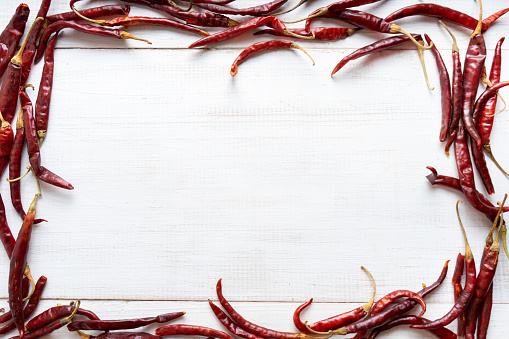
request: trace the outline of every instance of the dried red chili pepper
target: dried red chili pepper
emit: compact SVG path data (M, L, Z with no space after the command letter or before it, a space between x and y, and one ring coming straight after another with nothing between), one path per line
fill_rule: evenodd
M363 5L374 3L381 0L341 0L330 4L325 7L320 8L311 13L308 17L298 20L286 23L294 23L306 20L306 28L309 28L310 23L313 18L318 17L325 16L331 12L337 12L347 8L356 7Z
M346 56L336 65L331 74L332 76L337 72L349 62L351 61L370 54L375 52L384 50L401 44L410 40L407 36L401 35L388 38L382 39L371 44L358 49L350 54ZM414 34L413 37L417 40L422 40L419 34Z
M26 325L26 330L31 332L41 328L43 328L63 318L70 316L74 311L76 307L72 305L65 305L63 306L57 306L50 308L39 314L33 317ZM96 314L91 311L81 308L77 308L76 314L84 316L92 320L100 320Z
M265 17L258 17L254 18L236 26L200 39L191 44L188 48L192 48L199 47L210 44L230 39L235 37L245 32L258 27L265 25L281 32L286 35L298 37L303 38L309 38L302 36L293 34L290 30L288 30L284 24L279 18L272 16L267 16Z
M234 8L222 5L217 4L205 3L195 3L195 6L202 8L209 11L222 14L257 16L266 15L270 13L284 5L288 0L274 0L268 3L247 8Z
M249 339L263 339L263 337L253 334L245 330L236 324L226 313L222 311L219 307L212 303L209 299L209 304L213 311L216 317L223 325L227 330L236 335L242 338Z
M397 304L390 308L382 310L379 314L376 313L371 310L366 319L362 321L365 324L361 325L361 329L357 330L357 334L352 338L364 338L365 335L368 329L377 327L386 322L396 319L412 309L418 304L415 300L408 299ZM448 266L449 260L447 260L444 265L439 278L432 284L424 288L416 293L424 298L426 296L440 286L445 279L448 271ZM377 317L373 320L369 320L373 317Z
M322 40L331 41L335 40L344 39L350 36L359 29L344 28L338 27L317 27L309 31L304 28L289 29L289 31L293 33L301 36L310 37L314 36L314 40ZM277 36L288 36L281 32L277 30L273 29L266 29L255 32L253 35L269 34Z
M36 308L41 298L47 279L45 276L41 276L38 280L35 286L34 291L23 311L25 319L29 318ZM10 323L1 328L0 329L0 334L4 334L8 333L16 328L15 322L10 322ZM10 311L5 314L11 314Z
M274 16L285 14L290 12L301 6L303 4L307 2L309 0L300 0L298 3L289 9L281 12L273 13Z
M459 315L463 313L467 307L470 300L471 300L474 290L476 282L476 271L474 259L471 251L463 225L459 216L459 212L458 208L459 200L456 207L459 222L462 230L465 243L465 271L466 279L464 289L452 308L447 314L440 318L429 323L420 325L412 325L411 328L430 329L441 327L447 325L456 319Z
M46 326L25 334L18 337L13 337L10 339L17 339L21 338L30 339L36 339L51 333L61 328L71 322L73 317L76 313L79 307L80 301L78 300L75 304L73 313L68 316L50 324Z
M485 187L488 194L494 194L495 192L493 184L491 178L483 152L483 147L472 140L471 143L471 151L475 166Z
M27 216L24 220L20 230L12 253L9 275L9 306L12 313L12 318L22 338L24 334L24 321L22 288L23 275L26 270L27 256L33 222L35 218L37 200L41 193L37 193L34 198L27 212Z
M458 253L456 264L454 272L452 279L454 290L454 301L456 302L461 294L463 288L461 284L461 277L463 276L465 261L465 256L460 253ZM463 315L460 315L457 320L457 332L459 336L464 336L464 319Z
M452 97L450 81L449 74L446 66L437 48L426 33L424 36L428 45L433 45L431 50L436 60L437 66L439 73L441 92L442 116L441 127L439 136L439 140L442 142L447 140L447 136L449 132L450 123L451 119L452 101Z
M426 309L426 305L424 299L417 293L411 291L405 290L398 290L391 292L386 295L375 303L373 307L373 313L375 314L379 313L397 300L401 298L407 298L413 300L417 302L421 305L422 310L418 317L421 317L425 313Z
M509 8L505 8L491 15L483 20L483 29L486 25L486 29L490 27L490 25L503 15L508 12L509 12Z
M14 248L15 244L15 239L8 225L5 211L5 207L2 199L0 194L0 239L3 245L9 259L12 257L12 252Z
M294 48L298 49L302 51L310 58L314 65L314 61L310 55L301 47L293 42L280 40L269 40L255 43L251 45L244 49L234 61L231 67L230 75L235 76L237 73L238 65L243 62L248 58L255 53L268 50L275 49L287 49Z
M306 334L300 333L283 332L270 329L260 326L249 321L243 318L230 304L223 296L222 291L221 279L220 278L216 285L216 292L220 303L223 307L228 315L229 314L236 323L245 330L251 333L259 336L268 338L285 339L310 339L315 337Z
M160 339L160 337L148 333L140 332L108 332L95 336L89 335L81 332L77 332L79 333L81 339Z
M463 102L463 77L460 58L459 51L455 37L445 24L439 20L442 25L450 35L453 40L452 51L453 68L452 85L452 110L449 131L449 137L444 149L446 154L449 155L449 149L456 137L457 131L462 114Z
M38 95L35 106L35 119L36 133L39 139L39 146L41 145L46 137L49 119L49 110L52 92L54 68L54 51L58 35L58 32L50 38L44 56L44 65L40 82Z
M183 335L197 335L216 338L225 339L232 339L228 334L218 330L201 326L193 325L179 324L174 325L170 325L158 328L154 331L157 336Z
M27 82L31 69L36 50L37 41L44 23L42 20L35 22L29 36L27 38L27 42L24 50L22 56L21 84L23 85ZM45 18L49 10L51 0L42 0L37 16L37 18Z
M171 27L207 36L211 35L209 33L203 30L187 24L184 24L174 20L165 18L158 18L146 17L132 16L130 17L123 17L110 20L104 22L103 25L108 26L122 26L126 27L142 25L155 25L167 27Z
M152 3L146 0L121 0L125 2L144 5L156 10L164 12L172 16L185 21L186 23L204 27L232 27L238 25L238 22L220 14L209 12L211 11L195 12L184 11L174 7L167 5Z
M465 338L474 338L478 315L481 310L485 298L492 283L497 267L500 248L499 238L500 234L498 232L495 240L491 246L486 250L485 248L485 255L482 259L475 285L474 292L467 309L465 321ZM499 224L500 226L503 222L503 217L501 214ZM488 236L487 243L488 245L490 241L490 236ZM503 203L500 208L500 212L502 210Z
M30 164L37 178L50 184L66 189L71 189L75 188L71 184L41 165L41 161L40 150L37 139L35 123L33 115L33 108L30 99L26 93L26 88L22 87L19 91L20 102L23 113L23 118L28 151Z
M47 45L49 39L52 34L57 32L65 28L70 28L85 33L120 39L130 39L143 41L151 45L150 41L132 36L130 33L121 30L115 29L107 29L100 27L84 24L77 23L73 21L58 21L53 23L46 27L41 35L35 58L35 63L38 63L42 58Z
M0 174L2 173L9 161L10 151L12 147L14 136L12 128L9 122L5 121L1 111L0 110L0 119L1 123L0 128Z
M369 335L368 339L373 339L377 337L381 332L385 331L400 325L405 325L426 324L430 322L428 319L411 315L407 315L396 319L389 322L373 330ZM459 336L450 330L444 327L439 327L441 328L427 330L428 332L434 335L440 339L455 339Z
M479 314L477 326L477 339L486 339L487 333L488 328L491 315L492 306L493 290L493 283L489 289L484 301L482 308Z
M165 323L183 316L186 312L174 312L156 316L136 319L112 320L99 320L77 321L70 323L67 327L69 331L86 330L99 330L103 331L116 330L123 330L132 329L148 325L155 323Z
M310 324L304 323L300 320L300 312L310 305L313 299L298 307L295 311L293 317L293 321L295 325L301 332L310 334L313 333L322 333L339 328L340 327L345 326L361 319L372 309L376 292L376 284L372 275L363 266L362 268L371 278L373 285L373 289L372 296L369 302L350 311L322 320Z
M0 76L1 78L8 66L10 61L16 52L17 47L20 40L23 35L30 11L28 5L24 4L20 4L17 8L12 18L0 35Z
M9 177L12 179L19 178L21 174L20 167L21 169L21 159L25 136L24 124L23 123L22 113L20 110L16 124L16 133L12 144L10 156L9 161ZM23 220L27 216L23 208L21 198L21 190L20 192L21 185L20 180L9 180L10 187L11 201L13 206Z
M120 16L128 16L130 12L130 6L126 5L107 5L81 10L79 13L88 18L94 19L102 17L122 15ZM46 22L51 23L62 20L67 21L71 20L74 21L81 19L78 15L72 11L62 13L49 16L46 17Z
M482 15L482 2L479 0L480 8L480 15L479 22L470 39L465 58L463 73L463 113L462 117L465 128L477 145L481 146L481 140L476 128L473 116L473 108L482 71L486 57L486 47L484 39L481 33Z

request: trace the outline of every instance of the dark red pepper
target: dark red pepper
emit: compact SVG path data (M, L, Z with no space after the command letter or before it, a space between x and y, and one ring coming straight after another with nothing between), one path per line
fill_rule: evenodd
M208 10L215 13L237 15L260 16L268 14L279 8L289 0L274 0L268 3L247 8L234 8L222 5L217 4L205 3L195 3L195 6Z
M99 330L103 331L116 330L124 330L137 328L151 324L156 323L165 323L180 317L186 313L184 312L175 312L156 316L136 319L112 320L98 320L78 321L74 321L67 326L69 331L86 330Z
M426 324L430 322L428 319L411 315L407 315L396 319L389 322L388 323L377 328L372 331L367 339L373 339L377 337L381 332L385 331L400 325L407 325ZM428 332L440 339L455 339L459 336L445 327L439 327L441 328L427 330Z
M233 339L229 335L221 331L206 327L194 325L178 324L174 325L170 325L158 328L154 331L157 336L185 335L190 335L197 336L195 335L203 336L211 338L228 339Z
M317 27L309 31L304 28L289 29L289 31L293 33L301 36L310 37L314 36L314 40L321 40L332 41L346 38L350 36L359 29L344 28L338 27ZM269 34L271 35L288 37L289 36L284 34L284 33L274 29L266 29L255 32L253 35Z
M20 4L17 8L16 11L8 24L0 35L0 78L3 75L16 51L20 40L23 35L30 11L28 5L24 4Z
M236 324L230 317L217 306L209 300L209 304L213 311L216 317L223 325L227 330L236 335L242 338L249 339L263 339L263 337L253 334L245 330L241 327Z
M35 316L29 321L26 324L26 330L32 332L38 329L44 328L53 323L63 318L68 317L73 313L76 307L71 305L66 305L64 306L57 306L50 308L39 314ZM98 316L91 311L81 308L77 308L76 314L84 316L92 320L100 320Z
M120 16L128 16L130 12L130 6L126 5L107 5L81 10L79 13L88 18L94 19L102 17L122 15ZM75 21L81 19L78 15L72 11L67 12L48 16L46 17L46 21L50 23L57 21L70 21L68 20Z

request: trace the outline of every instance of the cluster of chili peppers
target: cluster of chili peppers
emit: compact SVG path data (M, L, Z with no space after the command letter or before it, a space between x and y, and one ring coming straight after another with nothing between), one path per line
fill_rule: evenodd
M299 333L283 332L265 328L243 318L222 295L221 279L215 288L222 309L209 300L213 312L228 332L243 338L312 339L316 337L355 333L355 338L374 338L381 332L402 324L426 330L439 338L455 338L459 336L485 338L490 318L494 278L501 242L506 247L506 226L503 218L505 200L497 207L475 188L474 164L489 195L495 193L483 152L493 159L490 140L499 90L509 84L501 81L501 55L503 38L497 43L489 77L485 68L486 50L483 35L494 22L509 10L504 8L483 20L481 4L479 19L440 5L419 3L402 8L384 18L351 8L381 1L377 0L341 0L315 10L305 20L305 28L289 28L276 15L287 13L308 0L301 0L286 11L281 9L289 0L276 0L249 8L239 8L228 6L233 0L190 0L182 7L170 0L122 0L127 3L150 8L169 15L173 18L129 16L130 5L117 4L77 10L74 6L81 0L70 0L70 12L48 15L52 0L42 0L37 16L19 49L29 15L28 5L20 4L0 37L0 175L8 164L11 200L23 223L16 238L8 227L4 204L0 195L0 238L10 261L9 284L9 311L0 316L0 335L17 329L20 338L39 338L65 326L70 331L76 331L81 338L155 338L173 335L193 335L231 339L230 334L204 326L180 324L163 326L155 330L155 334L126 331L155 323L165 323L183 316L186 312L176 312L140 319L102 320L91 311L81 308L79 300L71 305L52 307L31 318L41 298L47 279L42 275L35 284L30 272L27 257L33 225L45 220L35 218L38 198L42 195L39 180L66 189L74 189L71 184L41 165L41 145L47 136L54 67L54 53L59 31L65 28L99 36L146 41L114 26L159 25L206 36L188 46L193 48L227 40L265 25L269 28L255 31L255 35L273 35L285 38L312 40L332 40L345 39L361 29L398 35L380 40L357 50L341 60L332 71L333 75L354 59L410 41L416 43L421 59L424 50L431 49L439 69L442 103L442 119L439 140L446 143L446 153L453 144L458 171L458 178L439 175L433 167L428 178L431 183L446 186L461 192L472 206L490 219L493 225L488 235L478 272L462 225L466 245L465 254L458 254L453 279L455 303L446 315L434 321L421 317L427 309L424 297L436 289L445 279L449 266L446 262L437 281L418 292L399 290L391 292L375 302L376 287L373 280L373 295L368 303L347 312L308 324L301 320L301 313L312 304L312 299L297 308L292 319ZM452 53L453 72L450 78L445 62L429 36L408 33L392 21L416 15L437 17L453 38ZM30 164L29 169L37 179L37 191L26 213L21 202L21 155L26 141ZM239 64L257 52L276 49L301 48L293 42L284 40L269 40L255 43L244 50L235 60L231 68L231 76L236 75ZM456 39L442 21L451 22L473 30L462 69ZM42 60L45 64L34 109L26 88L35 88L27 82L33 64ZM310 27L317 17L331 18L351 24L355 28L333 27ZM203 27L223 27L228 29L211 35ZM479 81L484 81L488 87L476 100ZM422 307L419 315L405 315L418 304ZM231 19L228 15L254 17L243 22ZM458 324L457 334L445 327L455 320ZM20 107L14 132L11 126L19 103ZM85 334L84 330L103 331L97 336ZM103 18L119 16L108 21ZM466 283L461 283L464 274Z

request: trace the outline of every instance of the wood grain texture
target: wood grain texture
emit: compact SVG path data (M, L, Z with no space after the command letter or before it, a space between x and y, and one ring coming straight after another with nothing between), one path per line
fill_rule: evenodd
M50 221L35 227L29 260L34 276L45 274L49 280L41 309L59 300L84 299L95 312L106 317L130 317L182 310L187 311L186 322L219 327L204 301L215 296L215 282L223 277L225 296L243 306L247 317L268 326L291 331L291 314L296 305L313 297L318 304L305 314L312 320L364 303L369 299L371 283L359 266L366 266L377 279L379 297L397 288L417 290L435 281L445 260L452 259L464 248L454 209L459 194L430 185L425 178L430 164L443 174L457 176L454 159L446 157L438 140L441 111L438 78L432 54L425 54L430 80L437 88L431 93L425 85L416 52L410 44L351 62L332 79L329 75L336 62L352 51L382 36L363 32L337 43L298 42L314 56L315 66L299 51L280 51L261 54L241 65L236 78L229 75L229 67L241 49L255 41L250 33L208 49L187 50L195 36L136 27L131 33L154 41L151 47L135 41L111 41L65 31L57 42L55 83L48 136L42 148L42 164L72 183L75 191L63 191L44 184L37 216ZM502 337L509 296L503 292L509 288L507 259L503 257L495 282L495 307L490 338ZM465 203L460 208L474 254L480 255L490 223ZM451 39L431 18L404 20L407 30L429 33L449 66ZM429 298L428 318L438 317L450 307L454 296L449 280ZM491 143L500 163L509 165L509 156L502 148L509 137L507 115L498 115ZM508 30L509 18L503 18L486 33L489 61L497 40ZM9 203L8 184L0 185L6 206L9 224L16 234L21 222ZM508 189L507 180L488 162L496 188L495 203ZM398 0L365 7L384 16L408 2ZM10 0L0 3L0 28L6 24L18 3ZM446 5L477 16L476 3L453 0ZM35 181L27 176L22 186L25 207L35 194ZM454 27L463 56L470 31ZM7 280L0 278L0 307L7 306ZM326 2L320 1L287 17L299 18ZM50 12L68 11L67 1L54 0ZM29 79L37 88L42 66L36 65ZM484 1L486 14L501 8L499 3ZM391 338L406 338L409 332L400 330L384 335ZM7 276L9 261L0 259L0 272ZM33 19L39 1L29 0ZM132 15L146 14L150 11L135 7ZM76 337L61 330L54 338ZM78 9L103 2L79 2ZM245 7L259 2L247 0L238 3ZM509 65L503 58L502 79ZM430 338L428 334L410 334L416 338Z

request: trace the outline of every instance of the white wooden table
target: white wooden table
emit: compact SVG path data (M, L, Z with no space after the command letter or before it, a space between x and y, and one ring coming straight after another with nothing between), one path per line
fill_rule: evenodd
M457 253L465 250L455 211L458 193L430 185L426 179L428 164L443 174L457 176L454 158L445 156L438 135L441 115L439 82L433 54L424 53L431 82L437 89L428 91L415 48L410 44L351 62L331 79L330 72L340 59L355 49L384 37L379 33L361 32L336 43L297 42L315 58L315 67L300 51L276 51L259 55L243 63L234 79L229 74L230 65L243 48L260 39L248 33L229 41L194 50L186 49L199 36L158 27L132 28L128 32L154 42L120 41L68 31L62 32L57 44L55 77L49 131L41 151L43 164L75 185L74 191L66 191L43 184L43 195L38 204L38 216L49 221L34 228L28 259L34 276L47 275L48 281L39 310L80 298L82 306L107 319L149 316L172 311L187 311L181 322L223 329L207 305L207 299L216 300L215 283L223 277L224 294L245 317L267 327L294 332L291 317L296 306L312 297L316 301L302 316L311 322L364 304L371 295L371 282L359 267L364 264L378 281L377 299L396 289L418 290L436 280L446 259L452 259L447 280L428 300L427 319L442 316L453 304L453 290L450 281ZM494 288L494 303L489 338L503 338L506 318L509 314L509 264L502 253ZM418 17L397 22L410 32L429 33L450 67L451 39L434 19ZM459 209L478 262L490 222L465 202ZM509 155L503 148L509 138L507 113L497 115L491 143L500 163L509 168ZM490 66L495 44L509 29L509 17L502 17L485 35ZM6 204L9 224L16 235L22 222L9 203L9 187L3 175L0 191ZM402 0L391 0L361 8L382 17L409 3ZM497 192L492 201L500 200L509 187L508 180L488 161ZM7 256L0 260L0 307L7 307ZM430 334L398 328L379 338L432 338ZM0 3L0 28L5 27L19 1L5 0ZM453 0L444 5L478 16L478 2ZM328 2L317 0L283 17L288 20L300 18ZM23 178L22 195L27 207L36 189L33 177ZM451 25L463 56L471 31ZM49 13L68 11L67 0L54 0ZM500 1L485 0L484 9L487 15L501 9ZM42 63L34 67L29 79L38 89ZM162 15L146 9L132 6L131 15ZM32 22L39 6L39 0L28 0ZM64 328L49 338L77 338ZM507 44L504 48L502 79L507 79ZM102 1L78 2L79 9L107 3ZM246 7L260 3L254 0L239 0L237 6ZM29 92L34 102L37 92Z

